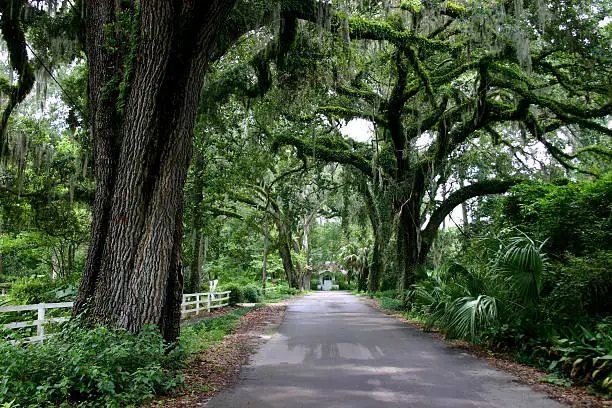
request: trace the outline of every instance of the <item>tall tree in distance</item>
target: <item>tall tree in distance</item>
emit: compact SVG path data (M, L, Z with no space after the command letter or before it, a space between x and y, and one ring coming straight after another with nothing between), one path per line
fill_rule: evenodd
M86 320L113 325L137 332L146 324L158 325L166 340L173 341L178 336L182 287L182 265L181 248L183 188L192 153L192 138L198 103L205 73L222 26L228 17L235 0L214 0L205 2L156 0L139 2L121 2L105 0L85 3L86 46L89 68L89 92L90 118L97 185L89 251L83 277L74 309L74 315L82 314Z

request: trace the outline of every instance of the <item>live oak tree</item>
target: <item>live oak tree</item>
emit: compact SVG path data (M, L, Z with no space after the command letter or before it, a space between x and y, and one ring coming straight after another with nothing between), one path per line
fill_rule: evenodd
M145 324L156 324L169 342L177 338L179 330L179 307L182 289L182 191L191 157L193 128L204 77L210 61L219 57L246 32L270 21L279 3L284 13L292 7L304 8L295 2L242 2L229 19L235 0L214 0L206 2L184 1L122 2L85 2L86 50L89 68L89 117L95 162L97 186L89 251L84 273L74 311L75 315L83 313L86 319L139 331Z
M519 132L541 141L548 151L570 169L575 167L574 155L597 153L595 149L567 153L554 138L558 129L585 129L610 135L600 119L611 112L607 92L609 82L608 47L586 15L606 12L577 1L548 5L537 2L490 3L492 8L472 9L449 3L434 7L417 1L393 3L390 16L367 1L368 19L339 12L331 16L328 2L245 1L232 11L234 0L129 2L128 1L76 2L75 12L87 56L89 72L89 98L85 121L90 129L97 185L88 258L74 312L89 321L111 324L137 331L150 322L159 326L167 340L174 340L178 334L179 303L182 289L181 252L183 188L192 152L191 144L200 93L209 62L220 58L244 33L252 33L276 20L284 23L270 31L277 38L266 51L251 59L255 74L245 78L256 78L246 96L259 96L270 88L271 66L282 70L300 27L299 20L318 24L320 33L334 33L346 41L367 40L381 43L385 75L364 67L361 75L345 68L318 113L331 119L365 117L376 123L378 146L366 153L354 150L355 145L305 140L285 134L278 144L288 143L317 154L317 158L353 165L373 181L376 174L385 190L397 192L389 208L399 215L397 239L405 286L413 280L412 268L422 262L442 218L455 204L475 195L505 190L514 180L480 181L450 194L443 203L435 203L435 185L443 183L453 158L471 142L511 143L507 124L519 124ZM3 114L9 117L14 106L30 91L32 79L23 32L19 28L26 1L1 1L2 28L17 81L3 85L2 90L9 98ZM416 141L423 136L429 138L428 148L416 148ZM300 67L304 61L294 60L293 68ZM343 11L360 10L360 4ZM299 75L282 77L290 80Z
M208 63L214 52L219 33L234 4L234 0L214 0L208 2L168 1L118 2L114 1L88 2L84 5L86 49L89 69L89 98L90 122L97 181L88 257L73 313L92 321L119 326L137 332L146 324L157 324L167 341L175 340L179 332L179 307L182 296L182 261L181 252L183 189L192 151L192 136L200 93Z
M406 1L384 21L348 15L337 15L332 25L339 32L344 30L351 41L377 41L381 50L378 62L366 64L348 81L340 82L330 94L330 102L317 110L332 124L338 119L363 118L374 123L377 129L373 160L354 150L352 145L339 143L332 144L297 135L281 135L277 144L293 144L303 154L316 153L318 157L354 166L369 177L372 185L380 181L395 193L391 205L398 218L396 231L397 261L402 278L401 286L406 288L414 282L416 269L423 264L441 222L458 205L473 197L504 192L519 181L497 173L452 191L440 202L435 192L452 177L457 178L457 162L466 149L506 143L510 155L520 140L530 137L540 142L547 152L568 169L581 171L573 159L589 152L610 157L609 153L595 147L580 149L571 154L561 148L559 134L568 129L578 132L585 129L609 136L612 132L601 122L612 110L608 94L609 50L605 51L606 40L594 22L588 25L577 10L589 13L589 5L578 2L571 8L542 5L537 2L498 2L462 5L448 2L435 6L429 3ZM590 9L603 19L603 5Z

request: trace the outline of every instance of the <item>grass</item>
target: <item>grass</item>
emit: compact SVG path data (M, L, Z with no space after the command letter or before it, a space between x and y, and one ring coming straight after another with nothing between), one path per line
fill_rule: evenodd
M189 352L193 353L205 350L220 340L226 335L239 326L240 321L240 317L253 310L265 307L261 303L251 307L246 307L234 310L224 315L218 316L210 319L202 320L192 325L184 326L181 331L181 336L180 341Z

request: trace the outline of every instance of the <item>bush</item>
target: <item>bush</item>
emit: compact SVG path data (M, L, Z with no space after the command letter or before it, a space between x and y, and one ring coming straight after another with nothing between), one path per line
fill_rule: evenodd
M224 289L224 291L231 291L230 295L229 296L229 301L230 305L236 305L237 303L241 303L245 302L243 287L236 284L228 284Z
M287 286L282 286L280 290L280 293L283 294L294 296L302 293L302 291L298 289L289 287Z
M72 321L57 335L41 343L14 345L4 341L0 345L0 403L8 403L14 400L20 406L57 406L64 403L80 403L79 406L116 406L135 403L149 399L174 387L183 380L177 370L183 363L185 355L182 347L171 347L164 341L157 328L149 326L138 334L100 326L89 330L78 327L78 321Z
M385 309L397 311L406 311L407 309L406 305L400 300L387 297L379 297L381 306Z
M340 280L338 283L339 288L337 289L342 290L351 290L351 288L349 284L344 280Z
M55 301L56 297L53 291L54 287L54 282L47 278L28 277L20 279L13 283L9 292L9 295L12 301L17 304L29 304L46 303Z
M255 303L261 302L263 298L263 291L261 287L256 284L252 283L247 285L242 288L244 298L246 302Z
M577 258L570 257L565 264L555 265L544 278L544 288L546 292L543 300L542 311L554 324L563 326L573 323L584 322L585 316L605 316L612 315L612 252L600 251L591 255Z
M394 289L389 289L391 290L387 290L376 292L374 296L378 298L395 298L397 294L397 291Z
M544 353L544 358L553 360L549 366L549 370L557 370L578 383L587 383L591 382L601 391L608 395L612 394L612 366L609 361L612 350L612 318L601 320L592 331L580 325L575 328L568 328L568 335L561 338L557 337L552 339L552 346L540 348Z

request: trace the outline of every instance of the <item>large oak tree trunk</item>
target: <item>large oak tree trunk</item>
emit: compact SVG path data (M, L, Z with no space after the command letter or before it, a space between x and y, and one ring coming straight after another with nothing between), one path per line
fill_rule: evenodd
M418 172L410 181L411 189L408 199L401 204L398 228L398 234L397 238L398 244L398 263L402 275L401 288L406 291L416 281L416 269L424 265L425 260L428 249L428 245L423 242L421 231L421 210L424 192L424 176Z
M182 290L182 256L181 251L183 188L192 152L193 128L205 71L222 23L226 20L235 0L215 0L204 2L153 0L140 2L139 10L124 9L114 0L87 1L86 15L89 80L90 124L94 150L97 186L89 251L83 277L73 313L77 315L83 313L86 320L138 331L148 324L158 325L166 340L174 341L179 333L180 305ZM130 13L133 19L132 36L117 47L112 46L126 31L119 13Z

